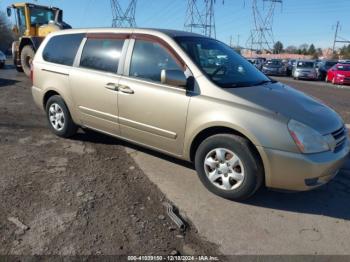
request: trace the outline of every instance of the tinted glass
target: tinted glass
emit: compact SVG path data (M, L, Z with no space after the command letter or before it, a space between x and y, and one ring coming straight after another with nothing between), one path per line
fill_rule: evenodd
M88 39L85 44L81 58L80 65L82 67L97 70L108 72L117 73L120 58L124 42L124 39Z
M49 21L54 20L55 20L55 14L52 10L44 8L35 8L30 9L30 17L31 25L41 25L48 24Z
M84 38L85 34L70 34L66 35L60 35L52 37L47 44L44 49L43 54L43 59L46 61L63 65L72 66L78 49L83 38Z
M340 65L336 68L340 71L350 71L350 64L349 66L347 65Z
M330 68L338 63L337 61L333 61L331 62L326 62L325 65L326 68Z
M267 61L267 65L282 65L282 61L278 60L270 60L272 61Z
M300 68L298 67L303 68L314 68L315 63L313 62L309 62L300 61L298 62L297 63L297 67Z
M175 39L178 43L197 65L213 82L222 87L227 88L251 86L260 84L272 81L248 61L238 54L230 47L216 40L202 37L176 37Z
M164 47L157 43L148 41L138 40L135 43L130 67L130 71L129 75L133 77L143 78L148 80L160 82L161 76L161 71L164 69L168 69L183 70L180 65L176 63L176 61L168 51Z

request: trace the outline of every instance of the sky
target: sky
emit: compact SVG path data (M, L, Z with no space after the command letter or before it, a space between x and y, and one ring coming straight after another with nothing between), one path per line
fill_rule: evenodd
M298 46L304 43L310 44L314 43L316 47L326 48L332 46L337 20L342 24L338 35L350 41L350 0L283 0L283 5L276 7L273 26L274 40L282 42L285 47L292 45ZM232 44L245 46L251 30L253 26L252 6L252 0L225 0L223 5L221 0L216 0L215 10L217 39L229 43L232 36ZM37 0L36 3L46 5L51 5L56 6L64 10L64 20L74 28L97 27L111 27L112 13L109 0ZM136 14L136 22L138 27L157 28L184 29L184 25L186 13L187 0L138 0ZM13 0L0 0L0 10L5 11L6 6L16 1ZM120 0L121 7L125 8L129 0ZM261 5L261 9L266 11L267 8L263 9ZM196 0L200 2L204 0Z

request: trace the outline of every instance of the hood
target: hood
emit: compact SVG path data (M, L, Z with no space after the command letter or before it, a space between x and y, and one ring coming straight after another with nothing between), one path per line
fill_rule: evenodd
M256 105L273 112L280 114L289 119L293 119L303 123L311 127L324 135L331 133L342 127L343 122L339 115L333 110L319 101L303 93L292 88L279 83L273 83L265 85L241 88L235 88L227 89L229 92Z
M350 71L336 71L336 74L340 74L346 76L346 77L350 77Z

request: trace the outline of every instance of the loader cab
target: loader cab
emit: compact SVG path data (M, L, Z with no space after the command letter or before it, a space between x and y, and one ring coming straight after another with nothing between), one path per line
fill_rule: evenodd
M35 36L44 37L48 34L47 30L42 30L45 26L52 24L56 24L61 29L67 29L71 27L67 24L62 21L63 13L61 9L55 7L51 7L38 5L27 3L18 3L12 5L7 8L7 12L8 16L12 16L12 9L14 14L16 27L14 30L20 36Z
M63 21L63 12L60 8L39 5L28 3L17 3L7 7L7 16L14 16L15 24L13 30L19 40L13 42L12 47L13 61L17 71L21 72L24 71L28 77L30 75L30 65L36 51L46 36L50 33L65 29L69 29L72 27Z

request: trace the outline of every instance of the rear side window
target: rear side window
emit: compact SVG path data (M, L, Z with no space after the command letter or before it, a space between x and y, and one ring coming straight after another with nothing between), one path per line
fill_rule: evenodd
M84 47L81 58L80 63L80 67L103 71L108 72L115 73L117 72L120 58L124 42L124 39L88 39Z
M72 66L78 49L80 45L82 40L85 36L85 34L70 34L66 35L60 35L52 37L47 44L44 49L43 54L43 59L48 62L59 64L63 65Z

